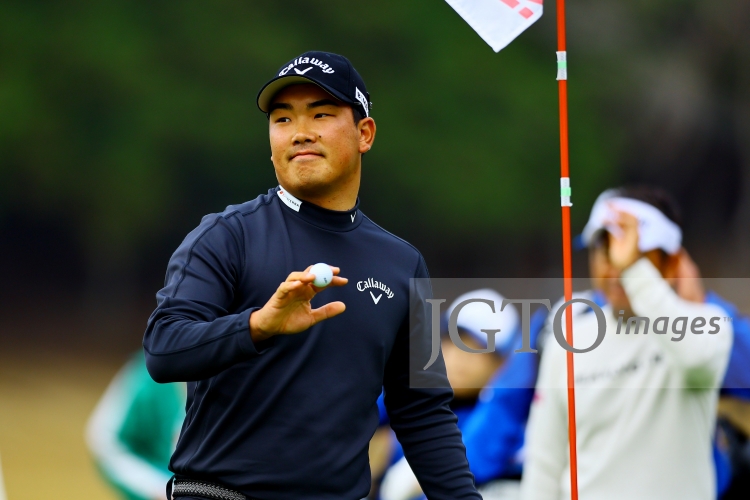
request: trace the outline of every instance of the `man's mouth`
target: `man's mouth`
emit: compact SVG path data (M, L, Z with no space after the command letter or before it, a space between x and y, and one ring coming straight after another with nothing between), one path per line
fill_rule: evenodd
M291 156L290 161L295 160L309 160L321 158L324 156L320 152L313 150L302 150L295 153Z

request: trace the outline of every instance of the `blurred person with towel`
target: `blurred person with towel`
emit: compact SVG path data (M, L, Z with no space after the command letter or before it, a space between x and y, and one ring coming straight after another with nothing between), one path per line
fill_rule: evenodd
M598 198L582 236L589 249L592 284L607 299L602 309L607 333L598 348L575 357L578 464L578 481L580 496L591 500L657 499L706 500L715 498L716 491L711 442L715 427L718 395L732 349L733 329L726 308L680 289L694 287L698 279L680 279L691 262L683 247L678 215L667 195L659 190L634 188L607 191ZM544 350L526 437L527 444L522 491L523 500L552 500L570 497L568 451L565 351L552 338L542 343ZM616 334L618 317L624 322L633 317L649 318L652 326L658 317L669 317L674 331L676 319L682 318L685 324L701 324L695 319L721 317L718 332L698 334L688 333L682 338L660 334ZM575 348L591 347L598 336L598 320L594 310L574 316Z

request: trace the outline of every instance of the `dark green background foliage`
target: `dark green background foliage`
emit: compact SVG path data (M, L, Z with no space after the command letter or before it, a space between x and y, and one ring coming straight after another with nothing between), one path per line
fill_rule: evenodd
M108 279L142 273L149 296L160 281L168 254L203 215L252 198L275 184L268 145L266 118L255 107L256 90L286 61L309 49L326 50L348 55L368 83L379 129L374 150L365 157L362 209L377 222L421 246L432 268L442 274L517 273L516 257L534 258L523 271L541 276L559 262L559 161L554 8L549 0L544 18L508 48L496 55L444 2L436 0L355 2L342 0L265 2L251 1L6 1L0 2L0 221L7 240L0 250L32 267L33 261L57 254L58 267L78 266L81 272L67 275L63 283L82 282L105 291ZM618 182L645 180L673 186L684 200L706 185L705 174L731 162L715 192L732 202L715 210L729 222L742 207L742 182L747 176L747 154L741 150L742 124L747 122L747 81L747 35L732 23L748 13L742 2L711 2L724 15L711 17L698 1L573 1L570 8L571 140L575 228L579 231L598 192ZM698 136L711 144L688 155L692 161L685 175L684 144L695 145ZM695 94L705 101L697 111L692 108ZM14 271L18 283L26 271ZM713 137L727 138L714 146Z

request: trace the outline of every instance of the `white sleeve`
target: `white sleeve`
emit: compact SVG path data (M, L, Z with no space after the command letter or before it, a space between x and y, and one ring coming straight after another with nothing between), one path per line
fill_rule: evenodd
M666 354L679 366L685 370L685 381L688 386L699 388L715 388L721 381L727 366L733 338L732 324L723 319L729 314L718 306L713 304L690 302L679 297L647 258L642 258L622 272L621 282L634 313L638 316L649 318L654 323L659 317L668 318L669 331L665 334L653 334L659 339ZM677 318L685 318L686 332L683 339L679 341L671 329ZM693 322L693 320L704 321L701 334L692 334ZM717 327L719 331L713 334L706 333Z
M132 364L128 364L116 376L97 405L86 426L86 441L93 456L107 476L129 491L144 498L152 498L163 497L169 476L132 452L120 439L119 432L130 407L134 394L127 382L128 371Z
M562 477L568 463L567 448L567 419L565 389L559 382L565 380L565 371L559 361L564 359L564 355L555 342L547 342L548 347L542 354L540 370L525 437L525 457L521 493L521 500L555 500L560 498L561 492Z
M385 475L381 484L380 495L382 500L409 500L421 495L421 489L418 481L407 461L404 457L390 467Z
M3 478L2 471L2 465L0 461L0 500L7 500L7 496L6 496Z

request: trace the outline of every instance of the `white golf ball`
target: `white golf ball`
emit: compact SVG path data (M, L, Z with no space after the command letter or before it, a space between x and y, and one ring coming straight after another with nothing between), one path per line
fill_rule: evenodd
M330 266L324 263L319 263L312 266L309 272L316 276L313 282L314 286L321 288L325 287L330 284L333 278L333 274L332 270Z

